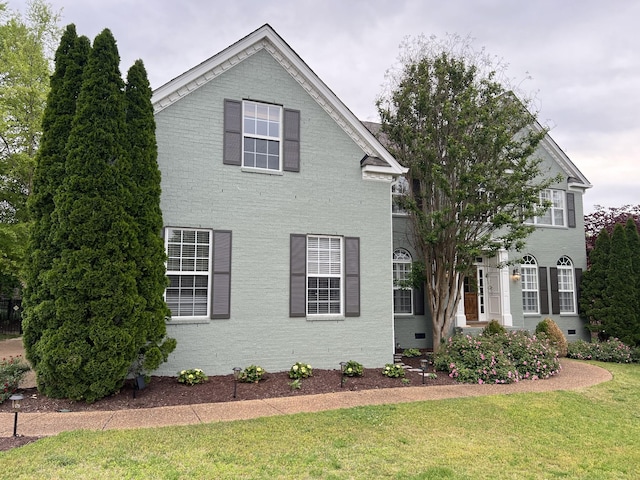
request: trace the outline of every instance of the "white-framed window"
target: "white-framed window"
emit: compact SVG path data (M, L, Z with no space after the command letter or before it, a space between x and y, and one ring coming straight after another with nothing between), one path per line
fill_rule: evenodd
M534 223L537 225L564 226L566 225L565 219L566 215L565 198L565 192L561 190L551 189L545 189L540 192L540 204L548 203L552 204L543 216L534 217Z
M166 228L165 242L167 254L167 274L170 283L165 292L165 300L171 311L173 317L208 317L210 309L210 297L209 290L210 284L212 249L212 231L200 229L178 228Z
M243 167L274 171L282 171L281 153L282 121L282 106L247 101L243 101Z
M536 259L530 255L524 255L520 268L521 274L522 301L523 309L523 313L528 314L535 314L539 313L539 292L538 269Z
M343 315L342 293L343 289L343 244L342 237L326 236L307 236L307 315Z
M401 207L399 203L401 198L409 193L409 185L408 181L405 176L400 176L396 182L392 186L392 214L397 215L407 215L407 211Z
M413 314L413 289L406 286L404 282L408 281L410 276L412 265L412 258L409 252L404 249L396 249L393 254L393 296L394 314Z
M560 313L571 314L575 314L575 295L574 272L572 261L567 256L563 256L558 260L557 265L558 289Z

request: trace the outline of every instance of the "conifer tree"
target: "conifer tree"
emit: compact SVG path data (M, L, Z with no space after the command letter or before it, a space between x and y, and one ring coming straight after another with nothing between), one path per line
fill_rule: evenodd
M160 184L161 176L157 161L157 147L155 133L155 120L151 100L152 92L144 65L141 60L137 60L128 72L125 90L126 102L126 113L129 159L128 169L123 169L123 182L130 182L130 188L133 193L130 212L137 225L139 244L139 249L135 256L138 272L137 283L139 292L146 302L139 327L145 331L144 344L140 352L142 361L141 367L145 370L154 370L175 347L175 339L165 339L166 331L165 319L171 314L163 298L167 282L165 271L165 250L160 234L163 224L160 202L161 189Z
M603 331L600 319L603 314L605 306L605 288L607 284L607 274L609 261L610 245L611 240L607 229L603 228L600 232L595 243L595 247L589 252L590 269L583 274L580 286L580 309L581 315L589 321L588 327L591 331L594 338Z
M75 25L71 24L65 29L55 56L55 69L50 81L50 89L42 121L43 136L36 160L32 193L29 199L29 212L32 222L27 250L26 275L26 287L23 299L24 310L23 315L23 338L27 357L36 370L40 361L36 346L45 328L56 328L54 299L43 285L43 279L51 269L53 261L58 255L56 244L51 241L51 230L55 226L51 218L54 207L54 195L62 183L65 173L66 146L76 108L76 99L79 92L82 79L82 72L86 64L90 48L90 43L87 37L77 37Z
M632 271L632 276L629 281L635 290L632 307L635 313L634 323L632 326L632 334L635 341L635 345L640 346L640 238L637 225L634 218L630 216L627 221L625 227Z
M84 74L67 148L66 173L63 184L55 196L54 221L59 222L52 239L61 250L44 282L54 298L59 327L43 332L38 349L40 357L37 372L38 386L48 396L94 401L119 389L145 340L144 331L138 326L146 304L137 289L137 270L135 254L140 247L131 213L132 192L122 183L122 170L128 162L124 84L119 71L119 56L115 40L109 30L105 29L95 39Z
M614 229L611 239L611 244L607 274L607 283L605 289L605 307L601 319L604 333L609 337L615 337L627 344L632 345L636 343L636 334L635 329L637 312L634 308L637 292L633 278L633 269L625 227L619 223Z

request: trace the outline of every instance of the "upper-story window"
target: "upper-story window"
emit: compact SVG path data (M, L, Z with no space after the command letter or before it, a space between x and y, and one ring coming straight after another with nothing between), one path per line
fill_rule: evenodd
M413 296L413 289L405 284L410 280L410 276L412 265L412 258L409 252L403 249L395 249L393 256L393 292L394 314L413 314L413 306L412 302Z
M566 209L565 204L565 192L561 190L549 189L545 189L540 192L540 204L550 203L550 207L542 216L534 217L534 223L538 225L565 226Z
M557 263L558 290L560 313L575 313L575 297L574 274L572 261L566 256L562 256Z
M400 199L405 195L409 194L409 184L407 180L404 176L400 176L397 181L397 182L392 185L392 214L401 215L407 215L408 212L400 206Z
M277 171L281 171L281 156L282 106L243 101L243 167L254 168Z
M539 313L539 290L538 271L536 259L530 255L524 255L520 268L521 274L522 299L523 313L528 314L535 314Z

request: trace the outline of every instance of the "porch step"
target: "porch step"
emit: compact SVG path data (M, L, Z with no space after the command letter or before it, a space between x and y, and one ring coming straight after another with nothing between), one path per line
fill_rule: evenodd
M484 321L467 321L466 324L467 327L481 327L483 328L488 325L488 322Z

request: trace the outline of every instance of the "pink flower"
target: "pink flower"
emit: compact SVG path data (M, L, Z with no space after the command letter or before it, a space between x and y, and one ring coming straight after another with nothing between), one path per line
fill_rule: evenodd
M479 384L483 384L484 383L482 379L479 379L478 382Z

